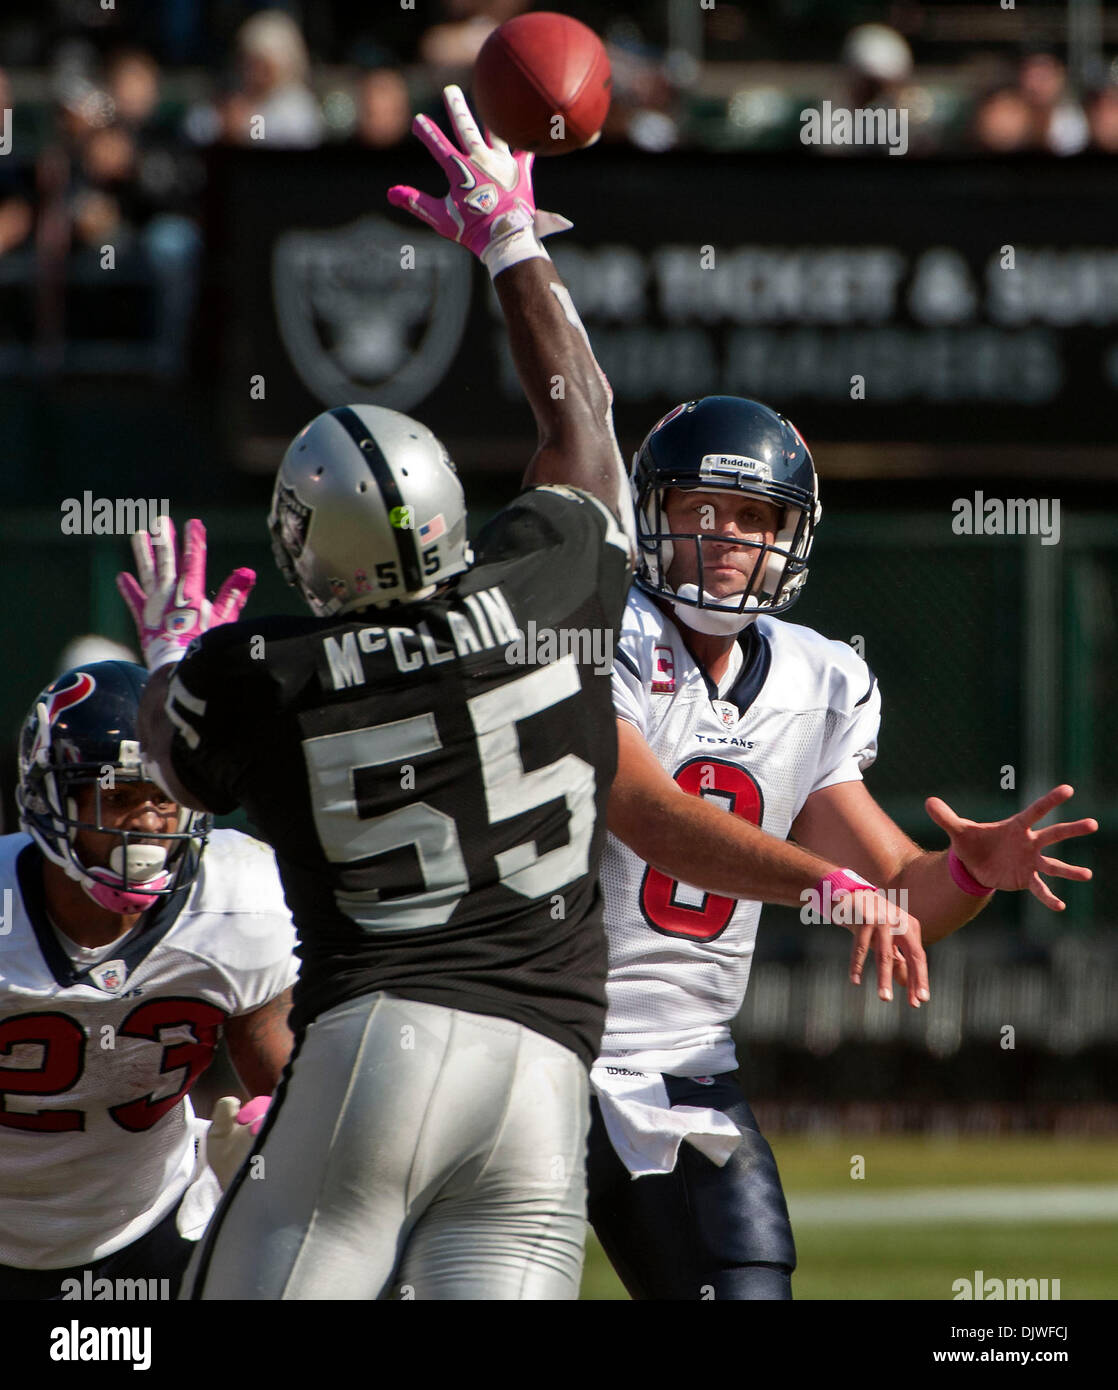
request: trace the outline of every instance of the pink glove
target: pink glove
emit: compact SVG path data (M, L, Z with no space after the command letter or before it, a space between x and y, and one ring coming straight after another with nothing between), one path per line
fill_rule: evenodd
M205 1138L205 1160L214 1172L223 1191L228 1189L230 1183L252 1148L254 1139L262 1125L271 1097L259 1095L242 1106L236 1097L227 1096L219 1099L214 1106L212 1120Z
M537 257L549 259L538 238L570 228L574 224L559 215L537 210L530 177L534 156L524 152L513 154L504 140L487 132L484 140L459 86L444 87L444 101L461 148L456 148L433 122L420 114L411 127L449 177L451 191L441 200L409 186L394 186L387 191L390 204L410 211L447 239L463 244L483 261L493 276L522 260Z
M252 1136L258 1135L267 1111L270 1105L271 1096L256 1096L242 1106L236 1117L236 1122L241 1125L250 1125Z
M206 530L199 519L188 520L181 561L177 556L174 527L169 517L160 517L151 533L140 531L131 537L139 581L126 571L117 575L117 586L134 619L145 661L150 671L179 660L194 638L213 627L237 620L255 581L255 571L240 567L227 578L212 604L205 597Z

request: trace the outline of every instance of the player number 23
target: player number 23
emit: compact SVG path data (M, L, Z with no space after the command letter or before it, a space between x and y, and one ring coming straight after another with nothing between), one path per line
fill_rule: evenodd
M433 713L425 713L367 729L312 737L303 743L311 777L315 824L324 852L332 863L350 863L410 845L416 849L426 891L378 902L375 894L336 892L337 905L365 929L395 931L433 927L446 923L470 885L454 818L421 800L374 818L359 817L354 784L355 774L372 766L398 767L442 747ZM554 892L587 872L594 819L595 770L572 752L530 773L524 770L516 724L577 694L582 683L571 655L466 701L477 744L490 824L496 824L563 797L569 817L568 842L540 855L532 840L495 853L500 882L525 898L536 899Z

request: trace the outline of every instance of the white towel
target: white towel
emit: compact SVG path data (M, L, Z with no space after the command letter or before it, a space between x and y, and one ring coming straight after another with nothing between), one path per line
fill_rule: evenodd
M196 1158L194 1171L179 1208L176 1224L178 1232L184 1239L195 1241L200 1239L222 1195L222 1189L215 1173L208 1165L206 1154L206 1138L210 1125L209 1121L192 1116L191 1122L196 1148Z
M680 1143L686 1140L721 1168L742 1140L741 1132L728 1116L711 1108L671 1105L662 1074L630 1071L626 1068L597 1063L589 1075L599 1102L607 1133L617 1153L634 1178L655 1173L669 1173L675 1168Z

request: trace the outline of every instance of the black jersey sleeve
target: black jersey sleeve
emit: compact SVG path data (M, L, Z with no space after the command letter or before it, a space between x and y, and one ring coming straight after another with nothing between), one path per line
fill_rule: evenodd
M624 609L632 573L629 540L610 509L588 491L564 485L547 485L524 491L490 521L480 534L475 548L479 562L488 565L532 555L544 561L554 582L562 586L595 577L597 597L609 627L616 629Z
M175 729L170 749L173 772L186 789L209 809L222 815L239 805L238 782L252 760L272 689L260 644L267 641L256 624L250 632L243 623L222 625L204 634L193 643L171 678L165 709Z

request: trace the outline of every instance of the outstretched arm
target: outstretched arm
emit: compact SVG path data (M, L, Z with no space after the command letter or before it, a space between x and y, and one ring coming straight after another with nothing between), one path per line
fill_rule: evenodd
M907 891L912 910L921 919L926 943L943 939L974 918L988 904L995 890L1028 890L1050 909L1061 912L1066 904L1052 893L1041 874L1077 881L1090 880L1091 870L1049 857L1044 851L1053 843L1095 832L1098 823L1088 818L1035 830L1032 826L1073 794L1070 785L1058 786L1015 816L999 822L982 824L960 818L939 798L929 798L925 806L930 816L951 838L949 851L925 851L909 839L874 800L862 782L849 782L822 789L809 797L791 833L821 854L835 855L884 887Z
M618 768L608 805L608 829L650 866L697 888L721 896L800 906L824 879L840 871L837 864L776 837L681 788L666 772L637 728L624 719L618 719ZM868 887L836 903L829 920L849 927L854 935L850 976L858 984L869 949L876 953L879 997L890 999L894 966L903 960L902 979L913 1007L929 998L927 969L918 920Z
M395 186L388 191L389 202L411 212L447 239L463 244L483 261L490 273L509 328L512 355L537 423L540 444L524 476L524 487L552 484L574 485L591 492L610 507L632 537L631 508L625 471L613 432L610 387L596 362L572 301L539 238L570 226L566 219L536 209L531 180L532 154L511 152L503 140L480 131L458 86L447 86L444 99L457 145L424 115L416 117L412 128L447 176L451 189L441 200L409 186Z
M537 423L539 445L524 475L524 487L565 483L585 489L604 501L624 524L631 513L627 481L613 429L611 395L569 294L551 260L530 259L498 275L494 284L506 318L513 359Z

